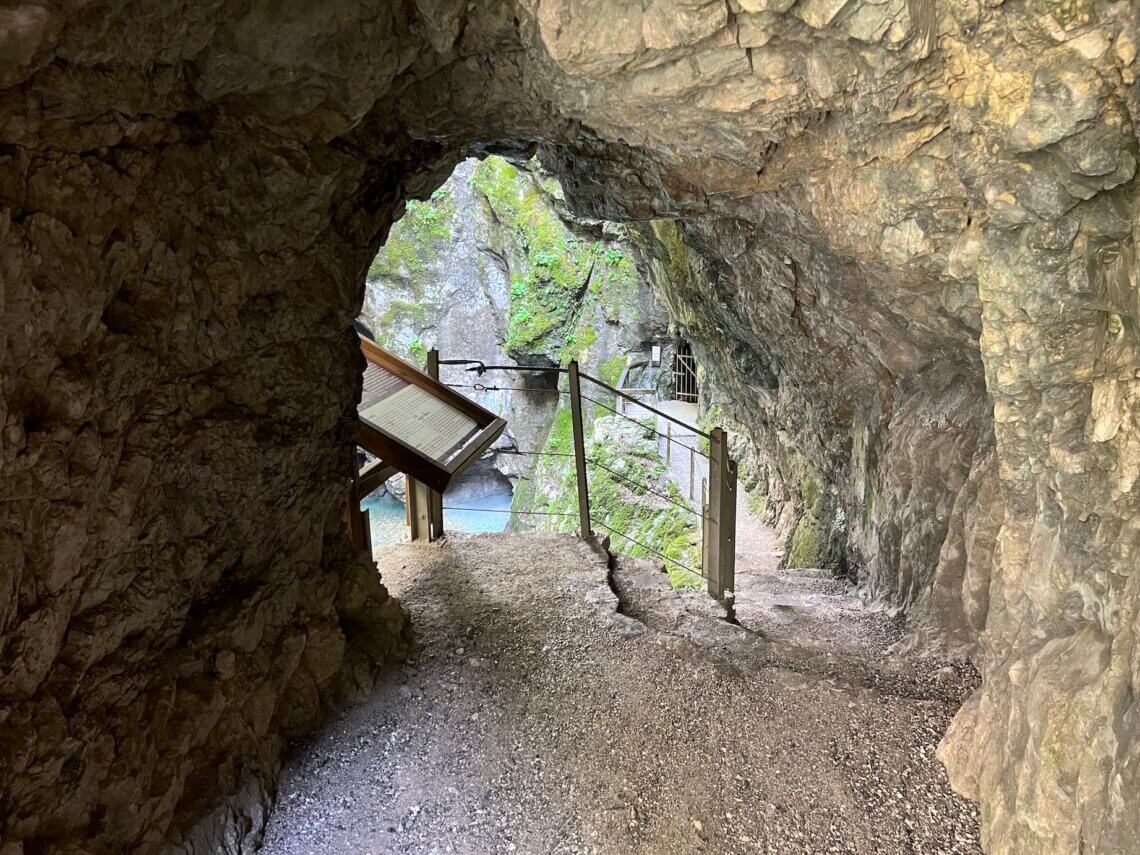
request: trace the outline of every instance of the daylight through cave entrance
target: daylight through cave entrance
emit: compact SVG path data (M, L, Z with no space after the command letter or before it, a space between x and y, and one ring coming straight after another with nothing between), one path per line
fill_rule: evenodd
M569 394L562 370L573 360L582 372L649 405L678 397L668 357L674 350L667 307L652 286L663 247L652 231L573 216L557 180L534 161L514 163L495 157L464 161L426 201L411 202L370 264L360 325L378 344L422 367L431 348L439 352L441 380L508 421L507 430L479 461L451 484L443 498L444 527L448 532L577 531ZM706 477L705 453L676 439L678 464L655 474L651 469L673 461L673 429L648 410L599 385L583 398L585 434L590 450L591 520L623 553L663 558L677 584L700 585L701 512L697 487ZM397 474L365 500L376 545L403 538L404 477ZM473 372L474 365L521 366L515 371Z
M405 669L405 681L375 702L399 721L424 706L439 713L439 724L422 727L406 745L385 750L385 787L358 804L344 784L371 769L371 714L355 713L295 756L283 776L284 805L269 825L266 851L285 853L323 839L349 849L377 840L391 851L487 836L476 821L461 833L452 824L465 809L465 787L432 797L427 791L465 771L448 757L471 728L528 741L541 759L526 772L517 769L518 757L479 743L468 752L474 775L494 777L494 769L516 770L505 787L476 788L492 822L510 821L512 802L544 790L581 746L563 740L531 713L529 695L512 693L511 668L539 655L526 680L567 680L566 639L544 631L541 645L518 641L519 628L558 623L602 625L632 645L620 650L578 628L573 646L602 644L605 674L591 679L614 698L612 656L636 667L623 677L639 728L651 733L664 723L644 710L678 705L678 697L646 696L646 673L662 668L681 691L701 679L645 653L636 640L663 633L693 646L694 656L708 663L722 649L734 667L759 674L774 663L811 680L842 680L852 688L881 687L889 710L884 773L936 791L941 805L919 832L947 852L972 852L975 820L970 804L954 796L920 750L928 732L906 721L916 700L937 710L934 728L942 727L977 681L970 667L944 660L885 659L902 636L893 616L862 601L833 545L841 524L831 484L804 462L794 492L781 494L775 465L758 457L755 439L731 414L732 399L707 374L701 383L690 335L703 336L689 294L710 288L714 272L679 241L683 222L616 223L582 218L567 207L559 181L535 159L512 162L495 156L463 161L427 200L411 202L370 264L360 327L374 341L418 366L439 359L439 379L507 420L505 433L441 496L443 536L435 553L402 546L408 481L397 475L365 501L381 576L415 619L422 647ZM782 706L776 719L756 705L733 713L744 734L763 727L767 738L834 742L859 704L846 699L831 713ZM709 532L732 511L733 590L703 589L710 569ZM714 503L709 494L720 490L710 461L730 452L745 465L740 506ZM706 771L693 767L687 781L634 792L651 804L677 789L703 818L710 810L696 790ZM588 386L581 394L583 481L577 481L570 364ZM684 851L691 828L652 831L659 851ZM589 524L591 554L574 555L550 535L579 532ZM763 834L750 823L716 818L717 834ZM708 429L731 426L733 443L714 450ZM719 730L713 708L693 711L697 728ZM584 703L580 697L549 709L560 722ZM599 604L601 612L554 606L569 589L571 602ZM588 523L578 516L581 484L585 484ZM944 673L935 687L923 683L934 666ZM323 771L329 754L341 758L333 775ZM580 773L594 781L607 775L589 765ZM555 800L555 816L570 806Z

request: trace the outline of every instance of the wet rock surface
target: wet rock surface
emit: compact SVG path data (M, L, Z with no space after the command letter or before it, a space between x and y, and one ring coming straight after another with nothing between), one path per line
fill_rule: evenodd
M982 803L982 839L993 851L1129 852L1140 835L1137 641L1140 451L1136 257L1136 6L1127 2L709 2L561 0L471 4L450 0L293 6L95 2L78 6L37 0L0 11L0 280L3 284L0 408L0 742L2 838L33 847L91 845L147 850L178 842L206 816L231 850L259 823L281 736L312 724L330 699L357 685L356 643L395 651L399 629L374 578L336 550L337 507L348 475L360 364L352 332L370 259L409 197L426 198L467 154L540 155L578 215L624 220L677 217L675 248L662 256L676 313L727 399L719 403L755 448L754 482L795 512L786 527L798 550L846 561L870 596L902 612L915 643L975 655L984 684L959 715L941 751L955 787Z
M801 672L787 645L775 645L726 622L704 594L670 592L661 569L641 560L619 565L612 575L625 604L654 602L648 624L617 611L607 556L568 536L482 535L433 546L402 546L380 561L389 585L410 610L420 641L403 672L298 749L284 774L264 853L389 852L681 853L978 852L976 807L952 793L933 750L958 703L932 696L919 698L853 686L835 666L827 675ZM749 644L764 648L763 660L748 653Z

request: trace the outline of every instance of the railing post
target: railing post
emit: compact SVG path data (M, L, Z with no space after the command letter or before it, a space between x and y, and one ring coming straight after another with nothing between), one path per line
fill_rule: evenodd
M726 432L717 426L712 431L710 442L709 469L709 508L705 549L707 560L705 567L709 595L720 600L726 591L734 590L735 584L736 490L736 469L728 454Z
M434 540L443 536L444 532L443 501L443 495L435 490L429 490L428 502L429 506L430 539ZM427 357L426 372L431 379L439 380L439 351L433 347L428 353Z
M578 363L574 360L570 362L568 367L569 393L571 409L574 452L576 469L578 503L581 535L586 538L592 535L588 490L582 408Z
M666 451L665 460L666 466L670 466L671 460L672 434L672 422L666 422L667 431L666 432Z
M369 560L374 560L373 550L371 537L370 514L367 509L360 509L360 522L363 534L363 544Z
M700 504L702 519L701 562L701 570L707 579L711 574L711 568L709 552L709 545L712 535L711 516L707 500L707 477L702 477L701 481Z
M358 481L359 473L359 462L354 448L353 474L346 500L346 519L348 526L350 539L353 544L367 553L371 560L372 550L369 514L367 510L360 507L360 497Z

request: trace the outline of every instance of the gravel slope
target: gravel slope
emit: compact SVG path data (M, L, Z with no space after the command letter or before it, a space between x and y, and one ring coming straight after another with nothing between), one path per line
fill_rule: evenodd
M618 613L604 555L570 536L482 535L428 545L399 545L379 556L385 583L409 607L419 642L411 661L363 704L344 712L318 736L296 747L284 775L263 851L270 853L758 853L905 853L978 852L976 809L951 793L933 751L955 707L955 691L941 693L848 681L816 653L782 645L723 620L707 597L670 593L647 562L624 562L612 573L630 608L649 623Z

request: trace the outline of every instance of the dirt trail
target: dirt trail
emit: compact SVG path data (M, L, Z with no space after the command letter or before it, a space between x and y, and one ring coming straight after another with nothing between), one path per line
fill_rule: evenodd
M820 569L777 569L783 552L775 531L755 517L741 492L737 508L735 616L742 626L760 632L767 638L837 656L876 657L900 639L900 624L884 612L865 608L851 583ZM690 468L695 466L694 494L699 502L701 480L707 471L707 458L689 453L684 446L697 447L697 404L663 400L652 405L686 425L682 426L657 416L657 428L660 433L671 432L674 442L667 471L684 496L690 489ZM639 418L652 418L652 414L642 408L631 406L628 413ZM663 456L666 452L666 439L659 440Z
M296 747L282 779L264 850L270 853L680 853L913 853L978 852L976 809L951 793L934 751L964 688L960 680L933 684L896 675L880 681L873 662L857 674L820 651L780 643L725 620L713 601L697 591L678 595L649 562L621 561L611 573L604 554L569 536L481 535L435 544L389 546L378 559L386 583L411 611L418 642L411 661L364 703L343 713L313 739ZM619 613L614 587L621 591L628 615Z

